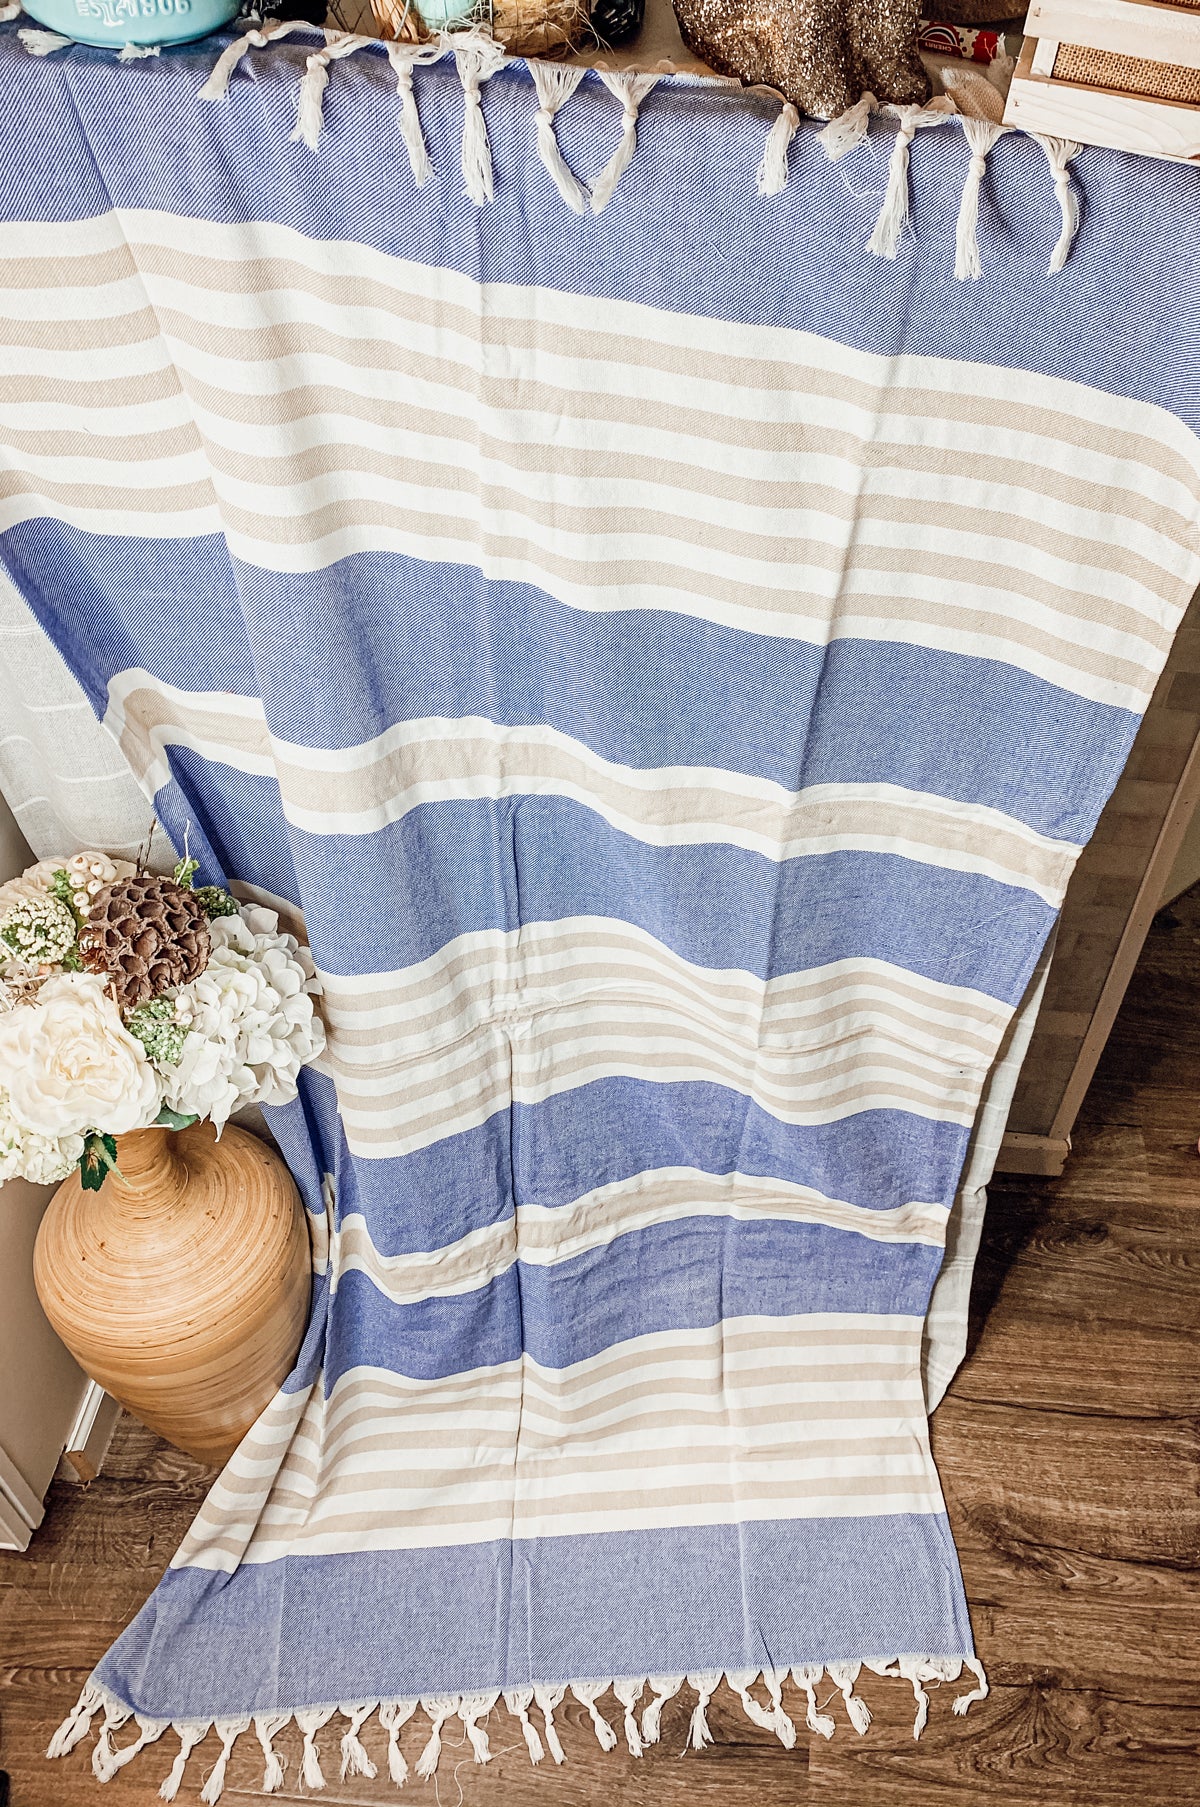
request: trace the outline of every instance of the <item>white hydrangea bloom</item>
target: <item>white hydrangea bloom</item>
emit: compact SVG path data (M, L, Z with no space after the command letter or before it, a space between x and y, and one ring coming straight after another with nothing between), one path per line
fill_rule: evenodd
M211 1118L219 1129L234 1111L248 1104L282 1104L296 1095L298 1070L321 1054L325 1040L324 1027L313 1007L313 995L318 989L309 955L291 936L278 933L278 916L260 906L242 906L240 914L211 920L212 953L203 974L175 994L176 1019L189 1030L178 1065L163 1068L165 1103L174 1111Z
M59 1183L76 1167L83 1152L85 1138L76 1134L53 1137L39 1134L20 1126L12 1116L8 1092L0 1088L0 1184L14 1177L21 1177L38 1184Z

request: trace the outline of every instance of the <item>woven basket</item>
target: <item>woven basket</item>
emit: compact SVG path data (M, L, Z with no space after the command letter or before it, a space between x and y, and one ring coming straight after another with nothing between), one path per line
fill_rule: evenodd
M493 0L490 6L484 2L475 16L488 26L493 36L512 55L544 57L576 48L593 39L587 0ZM384 39L418 41L430 36L414 0L370 0L380 34Z

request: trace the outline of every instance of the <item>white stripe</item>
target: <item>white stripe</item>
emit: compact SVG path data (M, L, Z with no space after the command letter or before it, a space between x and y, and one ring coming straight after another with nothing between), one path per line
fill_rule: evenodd
M643 1229L693 1218L724 1218L730 1221L821 1225L884 1243L919 1243L940 1248L944 1244L948 1208L938 1203L915 1203L891 1210L873 1210L826 1198L813 1189L783 1181L754 1179L740 1174L717 1176L679 1166L654 1169L594 1190L561 1207L520 1204L512 1217L483 1227L437 1249L394 1255L382 1255L373 1243L367 1218L358 1212L348 1214L331 1237L332 1284L335 1288L348 1271L363 1273L394 1305L412 1304L428 1298L455 1296L479 1289L518 1264L550 1268ZM684 1196L674 1196L671 1187L681 1188Z
M226 1540L251 1562L364 1548L410 1548L594 1531L795 1516L798 1488L809 1511L833 1515L943 1509L925 1432L919 1373L920 1319L813 1313L798 1317L730 1319L711 1329L652 1333L561 1369L547 1369L528 1357L441 1380L422 1381L363 1366L343 1375L328 1400L315 1387L293 1436L287 1411L269 1413L216 1484L175 1563L221 1570L237 1565ZM723 1502L690 1497L706 1487L729 1495ZM667 1418L651 1430L647 1414Z
M246 773L279 778L285 818L311 835L372 834L428 804L539 795L567 798L596 813L612 827L649 845L664 847L721 842L777 861L849 850L889 854L1031 890L1053 907L1060 902L1080 848L1048 837L996 809L887 784L817 784L795 792L767 779L707 766L634 767L605 759L584 743L550 726L506 727L480 717L415 719L396 725L374 740L344 749L313 748L269 736L261 703L225 693L185 692L135 669L111 679L106 723L119 742L145 740L143 728L130 720L130 706L149 690L174 719L151 727L148 738L156 754L144 780L156 791L170 779L167 748L178 745ZM440 755L451 775L420 777L351 808L355 787L346 785L346 808L335 811L307 807L305 774L359 775L405 754L435 773ZM839 825L839 814L876 804L891 833ZM231 716L251 731L263 750L228 744L222 735L222 718ZM938 836L975 836L995 850L995 857L960 846L939 845ZM695 809L726 801L725 813L696 819ZM618 807L607 795L615 790L632 806L645 797L644 808ZM1010 856L1027 849L1032 870ZM769 827L757 832L746 820L765 819Z

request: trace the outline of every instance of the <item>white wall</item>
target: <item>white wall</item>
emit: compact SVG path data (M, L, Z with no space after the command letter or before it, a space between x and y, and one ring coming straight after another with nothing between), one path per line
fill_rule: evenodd
M32 1276L32 1252L39 1221L53 1190L13 1179L0 1188L0 1547L23 1548L41 1515L41 1502L83 1398L87 1381L46 1321L36 1298ZM0 881L20 871L33 859L8 807L0 795Z

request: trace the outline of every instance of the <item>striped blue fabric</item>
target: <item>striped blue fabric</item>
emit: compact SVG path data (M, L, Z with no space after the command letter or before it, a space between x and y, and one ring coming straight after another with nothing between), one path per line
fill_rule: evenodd
M296 1369L221 1477L157 1591L103 1661L51 1749L64 1753L104 1714L93 1763L106 1776L173 1725L183 1739L167 1787L214 1726L223 1752L255 1730L277 1787L276 1735L295 1717L307 1785L322 1781L320 1742L341 1735L342 1773L432 1774L451 1717L486 1761L488 1715L508 1707L533 1759L564 1756L553 1713L572 1688L604 1743L642 1753L679 1695L698 1748L721 1677L782 1743L834 1730L816 1690L826 1672L861 1733L860 1666L903 1678L924 1725L928 1682L972 1670L984 1692L921 1396L921 1332L986 1079L1200 576L1195 237L1199 171L1088 149L1072 163L1083 219L1064 271L1045 273L1061 225L1045 148L1012 133L989 156L978 225L983 280L954 278L954 224L970 153L956 119L929 126L912 145L910 221L893 260L867 253L894 136L883 118L839 169L801 121L780 193L758 194L754 177L779 103L720 84L664 77L640 103L635 154L603 209L569 212L538 153L531 67L512 61L481 85L494 197L480 206L463 191L464 86L452 55L416 68L414 93L434 174L415 183L392 64L379 44L329 62L318 149L290 137L319 33L246 48L221 98L198 98L224 38L123 67L81 48L37 62L1 31L0 562L121 746L171 837L201 858L200 879L273 904L308 937L323 981L328 1051L272 1123L311 1214L314 1314ZM562 157L592 195L624 127L617 96L589 73L553 121Z

